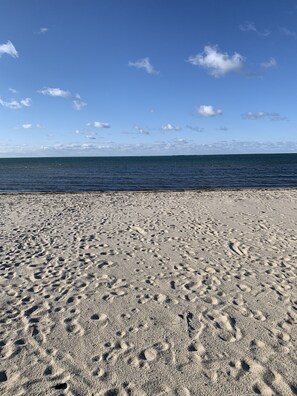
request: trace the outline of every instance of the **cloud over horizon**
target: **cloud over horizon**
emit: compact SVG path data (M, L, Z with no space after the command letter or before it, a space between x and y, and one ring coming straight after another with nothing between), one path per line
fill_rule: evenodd
M120 155L178 155L223 154L260 153L288 153L297 151L297 141L288 141L288 140L273 142L268 140L264 141L243 140L219 141L212 143L197 143L184 139L172 139L169 141L158 141L151 143L137 143L121 144L114 142L88 143L59 143L51 145L30 146L26 145L13 146L0 143L0 154L8 156L13 156L17 155L26 156L40 156L41 153L46 156L99 155L105 156Z
M217 46L205 46L203 52L198 54L195 56L191 56L188 58L188 62L195 66L199 66L207 70L210 75L216 78L222 77L230 72L239 71L243 65L244 59L239 53L235 53L231 56L226 53L219 52Z

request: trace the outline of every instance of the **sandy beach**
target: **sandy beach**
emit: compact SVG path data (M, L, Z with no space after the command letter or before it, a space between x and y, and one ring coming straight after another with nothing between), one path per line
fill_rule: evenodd
M0 291L0 394L7 396L36 395L119 396L260 395L297 395L297 356L296 352L297 322L297 189L269 190L100 193L64 194L0 194Z

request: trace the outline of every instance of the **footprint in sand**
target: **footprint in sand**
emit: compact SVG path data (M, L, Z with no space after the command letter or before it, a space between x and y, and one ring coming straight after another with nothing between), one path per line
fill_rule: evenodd
M97 268L102 269L106 269L114 267L116 265L113 261L107 260L103 260L99 261L99 262L97 266Z
M120 340L120 341L111 342L107 342L103 347L107 348L107 352L105 352L98 357L98 361L105 362L105 363L114 365L117 361L121 355L125 355L126 354L134 347L133 344L125 342L124 340Z
M228 244L229 247L232 252L240 256L244 256L248 255L248 248L241 244L236 240L230 240Z
M90 318L94 323L98 323L99 324L101 328L105 328L109 323L109 322L108 318L106 314L101 314L94 313Z
M168 360L166 356L166 351L169 351L170 346L168 343L164 342L158 342L144 349L136 356L129 357L126 362L136 368L143 368L148 369L150 368L150 364L159 358L160 358L164 357L166 362Z
M213 328L218 337L225 341L229 342L233 342L238 341L242 338L242 332L236 323L236 319L232 317L227 313L223 313L214 309L213 311L207 311L203 313L204 317Z
M65 319L64 319L63 323L64 323L66 331L71 334L73 334L81 336L84 334L84 330L82 327L75 318L70 317Z
M235 362L232 362L234 361L229 362L230 370L228 374L232 377L236 379L237 381L244 375L250 371L250 365L244 360L239 360Z

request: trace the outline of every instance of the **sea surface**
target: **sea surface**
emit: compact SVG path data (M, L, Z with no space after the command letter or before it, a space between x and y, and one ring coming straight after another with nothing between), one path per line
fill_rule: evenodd
M246 188L297 187L297 154L256 154L254 155L218 155L196 156L165 156L143 157L82 157L48 158L12 158L0 159L0 192L75 192L94 191L161 190L237 188Z

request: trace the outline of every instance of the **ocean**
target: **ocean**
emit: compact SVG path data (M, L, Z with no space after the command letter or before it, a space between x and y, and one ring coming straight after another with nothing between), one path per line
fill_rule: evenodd
M36 158L10 158L0 159L0 192L76 192L109 191L169 190L200 189L239 188L266 188L297 187L297 154L256 154L252 155L217 155L195 156L165 156L143 157L92 157Z

